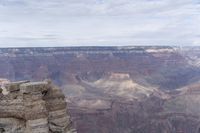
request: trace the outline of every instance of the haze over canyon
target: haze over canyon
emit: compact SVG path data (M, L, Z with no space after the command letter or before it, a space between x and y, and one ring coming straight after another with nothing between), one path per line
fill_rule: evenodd
M200 133L200 47L181 47L159 46L139 46L135 47L66 47L26 48L4 48L0 49L0 72L1 84L5 82L25 80L36 81L51 79L53 83L60 87L65 95L68 106L69 113L74 126L78 133Z

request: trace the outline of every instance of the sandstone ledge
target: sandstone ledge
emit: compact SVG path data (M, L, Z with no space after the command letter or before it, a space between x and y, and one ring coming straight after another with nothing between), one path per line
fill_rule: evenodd
M21 82L15 82L7 84L4 89L8 91L7 95L2 94L2 90L0 87L0 133L77 133L72 127L71 121L66 108L67 105L65 101L65 97L61 90L50 83L46 81L40 82L19 81Z

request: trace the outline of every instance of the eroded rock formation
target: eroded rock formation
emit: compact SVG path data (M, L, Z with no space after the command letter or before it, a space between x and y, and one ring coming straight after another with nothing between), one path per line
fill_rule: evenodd
M53 85L48 81L40 82L36 82L22 81L20 82L15 82L7 84L5 87L9 93L5 96L2 92L2 89L0 89L0 133L75 133L76 131L72 128L72 124L69 116L67 112L66 107L65 97L61 90Z
M5 79L14 80L27 80L36 81L46 79L51 79L57 85L61 87L67 98L68 105L68 109L72 118L73 123L76 128L78 133L200 133L200 47L163 47L159 46L153 47L89 47L33 48L16 48L0 49L0 84L8 81ZM4 87L0 99L19 99L12 102L4 102L10 105L4 109L8 110L10 121L5 115L1 120L8 125L14 129L18 127L26 128L27 119L31 119L29 124L38 117L46 118L46 111L48 114L55 114L54 108L58 106L52 106L52 101L60 106L64 105L58 100L54 100L49 97L54 97L55 93L47 97L46 91L42 91L42 99L38 98L35 93L31 94L27 90L22 93L20 89L16 91L12 90L12 95L4 96L8 93ZM20 116L19 112L17 118L13 112L16 111L24 113L24 109L30 111L37 112L36 116L28 114ZM54 130L58 128L53 124L48 124L49 129ZM22 100L27 101L24 106L19 98L22 94ZM35 110L40 107L41 114ZM35 99L39 99L36 107ZM20 107L12 110L12 106ZM2 128L0 132L2 132L6 129ZM43 108L44 103L47 108ZM15 117L10 117L11 113ZM56 120L52 117L51 121Z

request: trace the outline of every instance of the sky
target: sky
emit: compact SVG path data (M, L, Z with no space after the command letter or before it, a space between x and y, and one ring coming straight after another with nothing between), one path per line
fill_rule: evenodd
M200 46L200 0L0 0L0 47L43 47L66 46L124 46L147 45L163 45Z

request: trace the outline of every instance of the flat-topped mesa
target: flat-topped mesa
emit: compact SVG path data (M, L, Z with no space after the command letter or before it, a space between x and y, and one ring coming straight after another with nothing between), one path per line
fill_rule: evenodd
M70 133L74 133L76 132L72 127L70 118L67 112L66 106L65 97L61 90L53 85L52 83L47 81L39 82L19 81L21 82L15 82L5 85L6 90L9 92L7 95L3 95L1 88L0 91L0 132L13 133Z

